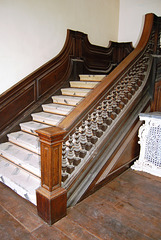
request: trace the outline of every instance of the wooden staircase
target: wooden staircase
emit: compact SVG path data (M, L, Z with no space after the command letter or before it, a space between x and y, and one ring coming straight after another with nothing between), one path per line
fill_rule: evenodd
M2 143L0 145L0 181L2 182L18 193L20 195L30 201L34 204L36 204L36 190L40 185L41 181L40 179L41 175L40 162L40 144L38 136L36 130L53 126L57 126L82 100L106 75L80 75L80 81L70 81L70 88L61 88L62 95L52 96L53 103L47 104L43 104L42 107L43 111L41 112L31 114L33 120L28 122L20 123L20 131L8 134L8 142Z
M8 185L24 197L37 205L38 213L48 224L52 224L67 214L67 206L74 205L128 168L137 158L139 153L138 140L137 136L140 125L138 118L139 113L150 111L155 79L155 71L153 61L153 54L160 53L161 19L153 14L147 14L145 20L144 28L140 41L134 50L127 44L112 43L108 49L92 45L88 42L87 36L79 32L69 31L64 48L58 56L32 74L23 81L1 97L2 109L0 113L0 117L3 116L0 126L3 136L7 133L9 141L3 142L0 146L1 181ZM21 130L10 132L15 127L16 123L20 123ZM32 119L24 121L25 117L30 112ZM52 103L45 102L52 95ZM43 111L35 110L41 104ZM10 112L11 120L5 113ZM58 94L60 88L62 95ZM17 114L17 121L14 114ZM10 123L8 128L7 121ZM80 81L77 80L80 75ZM23 104L19 103L21 99Z

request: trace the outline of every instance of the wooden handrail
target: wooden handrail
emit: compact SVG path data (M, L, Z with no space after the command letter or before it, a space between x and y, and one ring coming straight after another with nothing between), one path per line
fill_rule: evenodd
M142 51L146 45L149 39L151 32L153 24L154 15L152 14L147 14L145 17L145 22L143 32L140 40L136 48L107 76L106 76L100 84L78 105L59 125L60 128L64 129L69 132L76 124L79 120L80 119L81 120L98 101L104 94L111 86L116 81L118 77L126 72L126 70L130 65Z
M39 134L41 143L45 139L47 145L51 147L54 143L54 139L51 145L49 139L51 139L53 134L59 136L59 130L62 134L58 142L56 138L56 142L61 146L63 135L66 139L70 133L71 134L74 128L79 125L84 118L98 105L100 101L104 99L105 95L117 82L118 79L125 75L128 70L138 59L145 48L151 36L154 25L154 23L157 19L154 14L147 14L145 17L144 29L140 40L135 50L130 54L106 77L103 80L96 88L92 90L88 96L59 124L58 128L51 127L47 129L39 130L36 132ZM50 208L52 213L56 207L54 201L51 202L49 196L52 195L52 199L59 199L56 184L53 182L52 188L47 190L43 185L45 178L49 179L53 177L50 175L52 170L46 171L47 176L44 175L44 169L41 169L42 175L41 183L42 183L41 189L37 191L38 195L38 212L41 217L45 220L50 218L49 224L54 222L54 214L51 216L50 212L44 210L44 216L47 214L47 218L42 216L42 211L40 212L42 201L46 203L48 209ZM48 161L52 161L51 165L55 167L55 162L57 163L59 161L58 167L56 171L59 173L62 159L61 156L47 159L45 154L45 150L46 146L43 144L41 144L41 161L48 165ZM62 217L62 211L60 211L60 216L59 214L55 215L57 220ZM155 52L157 48L153 48L153 52ZM155 45L157 44L157 36L155 39L156 40ZM63 210L65 207L65 203L63 203ZM48 191L47 194L44 194L44 191ZM63 215L67 212L64 209ZM63 201L61 197L62 202L58 203L61 205ZM78 55L82 53L81 49ZM60 190L62 185L59 185ZM59 194L62 196L62 193Z

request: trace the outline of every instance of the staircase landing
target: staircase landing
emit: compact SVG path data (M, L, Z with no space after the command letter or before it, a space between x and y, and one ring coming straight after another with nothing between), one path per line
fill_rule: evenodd
M136 172L130 169L117 178L74 207L68 209L68 215L57 223L50 227L37 216L36 207L19 196L10 189L1 183L0 184L0 227L1 225L0 232L1 239L6 240L10 239L33 240L39 239L40 240L46 239L55 240L80 240L117 239L129 240L142 239L148 240L153 239L161 239L161 231L160 227L161 223L161 178L153 176L149 174L141 172Z

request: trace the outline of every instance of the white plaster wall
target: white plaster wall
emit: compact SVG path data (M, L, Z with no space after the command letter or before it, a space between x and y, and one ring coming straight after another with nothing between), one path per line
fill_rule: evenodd
M91 43L104 46L108 46L109 40L117 41L118 37L119 5L119 0L0 0L0 79L0 94L12 86L32 72L40 66L58 54L64 44L66 36L66 32L68 28L73 30L82 31L88 34Z
M119 28L118 41L132 41L134 46L136 46L141 36L142 31L144 24L144 17L146 13L153 13L159 16L161 16L161 0L120 0L119 24Z

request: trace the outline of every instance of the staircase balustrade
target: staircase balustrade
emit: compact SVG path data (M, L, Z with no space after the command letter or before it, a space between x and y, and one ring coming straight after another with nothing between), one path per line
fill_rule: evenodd
M110 91L109 91L98 105L97 109L93 108L93 112L88 113L86 117L83 120L81 125L75 126L77 130L79 126L79 132L81 136L80 138L79 155L80 158L82 163L80 168L79 164L75 168L75 170L68 174L68 178L64 181L62 181L65 188L69 185L70 179L72 179L74 172L78 167L80 171L83 166L83 162L85 165L89 159L89 156L95 148L95 144L97 144L97 140L102 137L102 136L106 131L110 131L110 128L116 123L117 119L119 119L126 107L126 106L130 105L145 86L146 82L146 74L145 76L146 71L139 73L135 73L135 75L132 79L133 80L134 88L131 83L131 79L130 74L132 71L130 68L129 72L124 75ZM140 58L139 63L140 64L136 63L138 67L144 66L143 70L146 69L150 62L150 58L146 56L149 51L149 47L143 54ZM91 130L90 133L90 142L91 146L92 147L88 148L89 142L86 138L88 138L89 132L89 117L91 114L92 116L93 133ZM126 99L125 104L120 104L120 95L122 100ZM70 159L67 155L67 165L70 165ZM72 138L73 144L70 142L71 149L74 144L74 137ZM144 74L144 78L141 78L140 82L137 81L138 77L140 80L140 75L143 76ZM76 155L73 150L72 158L75 159ZM69 144L63 143L68 147ZM103 116L106 116L104 119L103 123ZM118 87L123 86L123 89ZM107 123L107 116L109 118ZM76 135L74 131L73 136ZM135 69L135 63L133 67ZM130 96L127 99L126 96Z
M67 190L69 190L75 181L85 169L88 164L92 161L93 155L97 154L97 145L99 144L99 140L107 138L112 132L118 130L118 126L115 130L115 126L120 124L121 121L125 121L128 117L133 106L138 104L142 94L146 96L145 106L150 99L152 97L148 95L148 84L152 61L151 54L156 53L157 50L160 43L160 18L159 18L152 14L146 14L144 29L139 43L135 50L128 56L97 86L90 93L59 125L58 128L50 128L47 130L38 130L37 133L39 134L41 143L41 160L44 164L53 166L53 168L44 172L44 168L43 163L41 170L42 174L41 179L42 184L41 189L37 191L38 195L38 213L43 205L41 203L41 197L45 196L46 202L50 201L49 195L55 196L59 199L59 204L64 210L63 216L66 214L65 203L61 200L62 192L58 197L57 189L63 189L63 195L67 194ZM53 147L59 144L60 148L63 141L64 137L63 149L63 153L54 155L47 158L46 145L50 152L52 151ZM44 179L48 179L49 182L52 182L51 187L44 187ZM54 174L58 175L59 171L59 176L56 182L51 180ZM50 223L55 222L54 217L47 213L43 213L51 216ZM51 212L58 207L51 203ZM52 134L57 135L56 141L55 143ZM49 194L43 194L44 188ZM60 211L60 219L62 215L62 211ZM45 137L46 144L43 143ZM52 137L53 142L49 141ZM45 212L46 207L43 211Z

